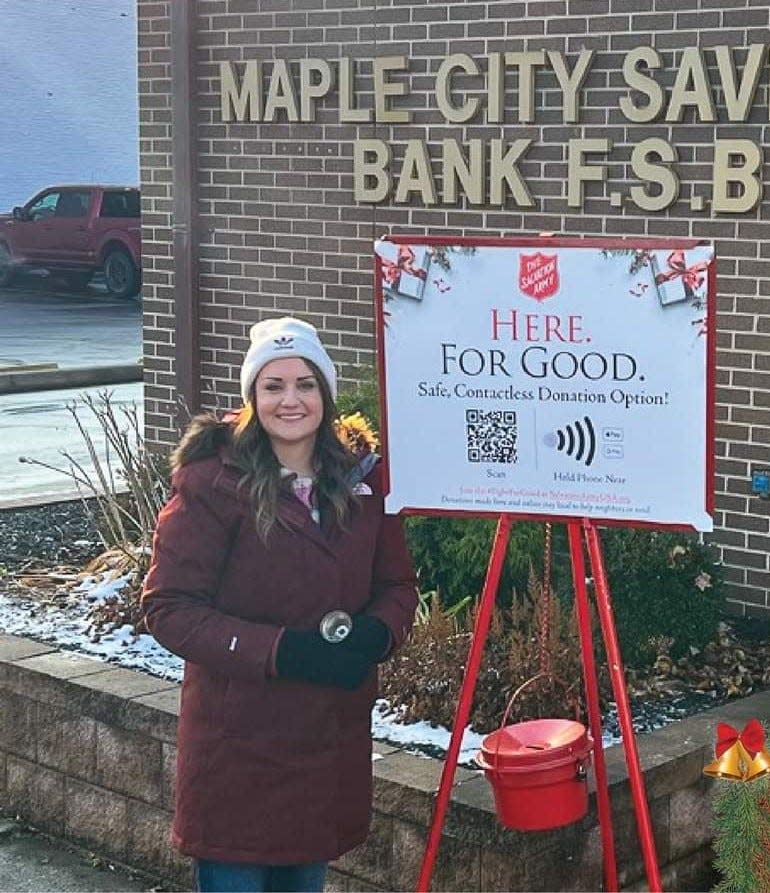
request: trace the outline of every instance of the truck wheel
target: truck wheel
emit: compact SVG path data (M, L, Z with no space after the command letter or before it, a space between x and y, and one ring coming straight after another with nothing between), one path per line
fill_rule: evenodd
M135 266L129 253L120 247L109 250L104 260L103 271L108 291L115 297L124 298L135 295L139 288L139 272Z
M6 245L0 243L0 288L10 286L16 274L11 255Z

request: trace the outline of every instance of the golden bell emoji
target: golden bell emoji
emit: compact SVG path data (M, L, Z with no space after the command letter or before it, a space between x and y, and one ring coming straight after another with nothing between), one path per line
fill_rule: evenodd
M747 781L755 780L770 775L770 753L764 749L757 753L753 759L751 759L747 766L744 780Z
M739 740L719 757L704 767L703 774L712 777L740 781L744 779L745 768L751 761L751 757L741 743Z

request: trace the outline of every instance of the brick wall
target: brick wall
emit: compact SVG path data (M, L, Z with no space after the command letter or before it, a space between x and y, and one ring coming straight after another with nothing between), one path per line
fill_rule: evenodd
M142 200L143 298L144 322L145 422L149 439L159 443L169 443L169 416L174 397L173 353L175 336L174 321L174 299L171 251L171 160L172 154L170 93L169 2L141 2L139 6L138 45L140 127L140 169Z
M718 254L717 503L715 543L721 545L736 611L770 615L770 504L749 496L750 470L768 462L770 387L770 202L740 216L690 210L692 197L709 195L714 138L734 137L765 144L768 134L768 74L765 68L748 122L727 124L719 100L720 123L695 123L690 108L681 123L630 124L618 110L618 98L626 93L620 70L625 52L639 45L655 46L665 61L658 80L670 89L684 47L701 46L715 82L714 45L742 47L767 41L770 4L736 0L536 0L505 2L400 0L198 0L197 9L197 117L199 180L202 368L209 406L227 406L237 399L237 369L249 325L264 314L297 313L320 327L345 379L355 378L355 367L373 363L371 241L384 232L509 235L556 231L564 234L678 236L713 240ZM164 445L175 440L171 354L174 336L173 285L171 279L168 3L139 0L139 41L142 183L145 220L145 286L147 434L151 442ZM436 156L440 139L534 139L521 170L537 202L532 210L469 205L463 198L456 206L358 205L353 201L352 140L374 136L391 144L397 171L406 139L425 138ZM219 61L354 57L363 61L356 92L363 105L372 105L370 58L404 53L410 58L410 96L395 105L414 110L411 124L339 124L336 93L319 102L315 123L223 123L220 115ZM562 124L560 96L553 72L538 73L535 123L521 126L514 119L515 82L508 77L505 125L486 125L484 115L466 125L446 125L435 106L431 92L439 63L448 53L467 52L485 69L485 53L542 48L567 52L571 64L583 47L597 51L582 93L580 125ZM679 201L666 211L648 215L628 203L614 208L609 195L630 186L629 157L634 144L653 135L677 145L682 186ZM566 207L566 141L600 136L614 141L606 183L587 183L581 211Z

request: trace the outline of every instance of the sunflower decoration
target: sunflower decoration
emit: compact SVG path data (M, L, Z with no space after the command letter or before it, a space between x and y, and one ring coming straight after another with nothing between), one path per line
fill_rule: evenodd
M370 423L359 411L351 414L342 414L334 423L335 431L340 441L357 455L363 455L374 452L379 444L377 435Z

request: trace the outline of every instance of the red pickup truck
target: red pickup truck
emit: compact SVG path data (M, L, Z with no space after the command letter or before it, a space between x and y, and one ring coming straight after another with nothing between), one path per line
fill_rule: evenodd
M96 270L102 270L107 287L112 296L124 298L134 295L139 291L141 280L140 194L137 188L123 186L67 185L50 187L37 194L23 206L14 208L11 214L0 214L0 287L9 285L15 274L23 268L44 268L62 278L73 288L84 288Z

